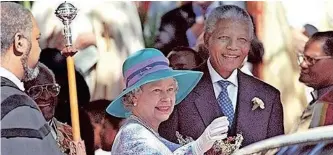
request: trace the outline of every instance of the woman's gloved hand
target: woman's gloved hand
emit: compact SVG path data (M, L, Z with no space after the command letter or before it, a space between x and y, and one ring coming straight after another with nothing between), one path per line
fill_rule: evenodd
M228 123L227 117L223 116L224 117L221 117L214 119L211 123L205 130L201 136L195 141L194 141L192 146L195 154L199 155L203 154L211 148L216 140L221 140L226 138L227 137L228 129L229 121Z

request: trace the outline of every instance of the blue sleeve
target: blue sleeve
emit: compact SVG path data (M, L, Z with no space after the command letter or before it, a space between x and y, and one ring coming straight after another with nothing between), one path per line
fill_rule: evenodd
M188 41L189 47L194 47L196 43L197 38L195 36L191 29L188 29L186 32L186 36Z

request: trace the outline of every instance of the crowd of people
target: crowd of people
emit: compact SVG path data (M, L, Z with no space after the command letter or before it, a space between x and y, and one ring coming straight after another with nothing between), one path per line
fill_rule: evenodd
M35 13L15 2L1 2L1 65L0 69L1 83L1 154L8 155L25 154L43 155L78 154L95 155L110 154L114 155L151 154L245 154L249 153L284 154L328 154L333 152L333 135L320 135L320 139L307 139L309 134L318 133L332 129L333 121L333 31L321 31L308 34L309 38L297 53L297 60L300 70L299 81L315 91L311 92L312 100L293 124L291 131L286 132L284 109L280 91L273 86L261 80L250 65L261 63L265 51L263 45L256 35L256 28L252 17L242 5L228 5L221 2L201 2L197 1L184 4L167 12L162 16L154 47L144 48L141 32L124 21L120 24L97 10L101 5L97 4L83 12L91 21L91 29L86 32L77 32L74 45L78 50L75 57L77 90L80 126L83 146L75 145L71 125L66 60L66 51L62 51L64 45L57 26L50 30L47 25L40 26L44 20L40 20L41 13L35 19ZM131 10L134 4L125 2L110 5L118 5ZM126 35L130 34L134 45L130 46L126 39ZM124 33L123 27L129 28L134 31ZM88 66L81 62L84 58L85 62L93 60ZM117 60L106 59L109 56L117 56ZM121 29L111 27L123 24ZM311 145L306 144L311 141Z

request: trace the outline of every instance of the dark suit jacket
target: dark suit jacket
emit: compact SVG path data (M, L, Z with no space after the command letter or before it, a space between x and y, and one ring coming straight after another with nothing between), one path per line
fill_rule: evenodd
M158 35L157 36L155 42L155 47L163 52L165 56L175 47L178 46L189 46L188 43L187 39L186 34L187 29L191 27L195 22L195 15L193 11L192 3L188 3L178 8L172 10L163 15L161 19L161 22ZM164 37L168 38L169 41L165 42L162 38L166 38Z
M52 136L50 128L34 100L28 96L25 92L21 91L12 81L4 77L1 77L1 143L1 150L0 154L5 155L46 155L44 154L53 155L62 155L53 136Z
M282 105L280 99L280 92L273 87L251 76L245 74L238 70L238 86L237 103L235 115L232 127L229 131L229 136L238 133L242 133L244 140L242 144L242 147L261 140L278 135L284 134L283 115ZM205 62L200 69L204 74L201 80L191 93L179 104L175 108L169 119L160 125L159 130L161 136L173 142L177 142L175 132L178 131L183 135L189 136L196 139L200 136L208 125L216 118L224 115L221 111L214 94L214 91L207 65ZM263 109L258 108L252 112L253 103L250 101L255 97L261 98L264 103L265 108Z

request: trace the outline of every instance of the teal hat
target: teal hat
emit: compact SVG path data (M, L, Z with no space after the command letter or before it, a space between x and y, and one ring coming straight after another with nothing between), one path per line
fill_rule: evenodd
M123 75L126 85L126 87L120 95L116 98L111 103L107 108L106 111L110 114L116 117L127 118L131 113L131 111L127 110L124 106L122 99L122 97L136 88L148 83L172 77L176 79L178 83L178 90L176 96L176 104L180 103L192 90L200 80L203 74L204 73L196 71L174 70L169 67L169 63L168 59L164 56L162 52L156 49L152 48L147 48L136 52L128 57L125 61L123 65Z

